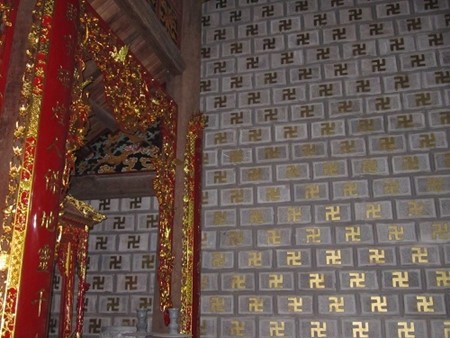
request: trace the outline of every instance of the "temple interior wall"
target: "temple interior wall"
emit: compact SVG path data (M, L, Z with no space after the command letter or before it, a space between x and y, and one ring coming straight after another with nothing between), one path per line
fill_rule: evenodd
M220 0L203 4L201 108L208 118L204 141L201 323L202 337L377 337L445 337L450 331L448 290L450 286L450 198L449 107L450 95L450 10L448 1L372 1L358 0L316 1Z

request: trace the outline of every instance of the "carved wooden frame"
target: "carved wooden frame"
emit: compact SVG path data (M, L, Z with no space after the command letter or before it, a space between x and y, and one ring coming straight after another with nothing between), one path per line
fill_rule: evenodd
M160 299L160 308L163 312L172 306L171 293L171 278L173 269L172 230L174 215L176 132L177 105L174 101L129 50L127 46L115 35L87 2L83 2L83 11L81 17L81 25L85 34L80 46L84 60L92 59L102 73L105 85L105 92L106 100L112 109L115 120L123 131L131 132L142 131L149 126L158 122L161 128L162 144L159 155L154 158L155 176L153 184L155 193L159 203L159 255L158 276Z

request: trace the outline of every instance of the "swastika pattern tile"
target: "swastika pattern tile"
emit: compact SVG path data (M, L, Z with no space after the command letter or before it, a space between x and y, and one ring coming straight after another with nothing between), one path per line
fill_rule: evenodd
M155 197L137 197L130 198L95 200L88 202L95 208L107 216L106 220L94 227L90 234L87 279L90 286L85 298L85 315L83 331L83 337L90 338L99 337L102 327L113 326L136 326L136 309L141 308L152 309L156 282L156 257L158 214L158 203ZM49 329L49 337L58 337L58 331L62 281L57 270L54 280L54 295L52 299L52 311ZM152 323L149 317L149 328Z
M450 102L450 3L445 0L210 0L203 4L202 33L201 105L208 118L204 141L202 276L201 311L201 337L326 337L340 338L361 337L374 338L385 337L450 338L449 308L445 304L450 286L450 154L449 150Z

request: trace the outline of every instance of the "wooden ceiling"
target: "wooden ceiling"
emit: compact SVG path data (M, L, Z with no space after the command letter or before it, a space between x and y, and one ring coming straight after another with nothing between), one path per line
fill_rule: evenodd
M164 87L171 77L180 74L185 67L178 48L160 21L150 5L146 0L87 0L90 4L111 29L127 46L152 76L156 80ZM109 108L106 104L104 96L102 75L93 62L87 64L85 72L85 78L90 78L94 81L88 87L90 102L94 113L91 117L89 123L89 130L86 141L91 144L97 137L105 132L118 130Z

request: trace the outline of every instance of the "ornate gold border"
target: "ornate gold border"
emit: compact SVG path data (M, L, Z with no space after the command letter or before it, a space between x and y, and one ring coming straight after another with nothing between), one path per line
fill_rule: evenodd
M9 187L4 210L3 232L0 238L0 257L7 262L6 269L1 272L6 274L6 283L0 285L0 305L2 312L0 331L2 337L14 337L18 290L20 283L27 221L29 209L29 199L31 195L37 134L43 92L42 85L45 79L44 70L47 61L49 36L51 31L50 18L54 11L54 1L38 0L33 11L33 21L28 39L29 45L27 65L24 74L21 95L21 101L18 119L14 133L14 153L10 163L9 182Z
M203 131L206 121L205 117L201 114L197 114L189 121L184 161L184 171L185 175L184 186L183 211L182 264L181 299L181 313L180 322L181 332L187 334L192 333L195 318L193 318L194 304L194 287L196 268L195 251L199 250L198 245L195 241L196 233L199 229L200 224L196 224L196 213L200 212L199 188L201 190L200 181L198 164L202 161L197 157L202 155L197 153L198 142Z
M81 19L81 24L84 29L85 37L81 45L86 58L93 60L102 73L105 85L105 98L113 110L114 116L122 130L130 132L142 131L159 121L163 139L161 152L154 160L156 175L154 182L154 189L159 202L159 261L158 274L160 297L160 307L163 311L172 306L171 295L171 278L173 269L172 230L174 214L175 168L176 123L177 107L174 101L153 78L117 36L113 34L86 1L82 1L82 6L84 10Z

